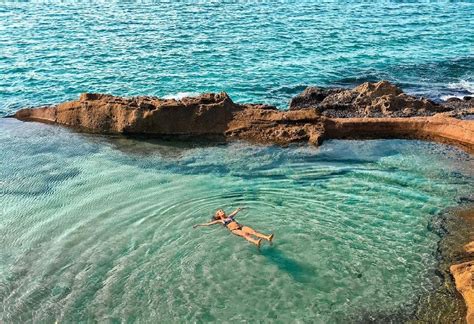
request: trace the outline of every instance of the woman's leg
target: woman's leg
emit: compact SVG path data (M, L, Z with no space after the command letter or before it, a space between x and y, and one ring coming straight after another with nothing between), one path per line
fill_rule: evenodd
M252 235L254 235L260 238L263 238L269 241L272 241L273 237L273 234L267 235L261 233L256 231L250 227L246 226L243 226L242 229L243 232Z
M255 239L248 234L241 230L232 230L231 232L234 234L242 237L248 241L260 247L261 239Z

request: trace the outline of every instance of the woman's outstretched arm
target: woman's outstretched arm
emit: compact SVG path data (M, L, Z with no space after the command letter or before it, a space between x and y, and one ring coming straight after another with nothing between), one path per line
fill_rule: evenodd
M213 220L215 221L207 222L209 223L199 224L193 225L193 228L204 226L208 226L220 223L222 223L222 221L220 220Z
M234 217L237 213L243 209L243 208L240 207L238 208L230 214L226 217Z

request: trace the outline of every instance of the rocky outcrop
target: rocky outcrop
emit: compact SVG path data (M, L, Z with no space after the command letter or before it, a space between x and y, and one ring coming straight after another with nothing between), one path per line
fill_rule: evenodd
M204 94L197 97L189 97L178 100L147 97L122 98L109 95L87 93L80 96L79 100L63 103L55 106L32 109L23 109L17 112L15 117L21 120L29 120L60 124L91 132L104 133L197 136L203 136L216 135L244 139L261 142L268 142L284 144L299 141L308 141L315 144L320 144L323 131L322 122L319 115L312 111L283 112L272 106L260 104L248 104L240 105L233 102L226 93L214 94Z
M305 141L313 144L318 145L322 142L324 133L324 121L319 114L313 111L293 111L289 112L270 109L244 109L234 114L234 118L229 124L225 135L229 137L238 138L254 141L269 143L285 144L293 142Z
M289 111L279 110L275 107L261 104L235 104L226 93L208 94L180 99L163 99L155 97L141 97L123 98L110 95L85 93L81 95L79 100L62 103L55 106L19 110L14 117L23 120L32 120L60 124L91 132L133 134L145 134L159 136L219 136L244 139L254 141L284 144L300 141L306 141L313 144L319 144L326 138L415 138L435 140L457 144L471 151L474 150L473 122L456 118L470 113L469 104L451 103L442 106L425 99L419 99L406 95L397 87L386 81L375 83L365 83L353 89L337 89L307 88L303 93L292 100Z
M154 97L143 97L123 98L110 95L86 93L80 96L79 100L62 103L56 106L33 109L24 109L17 112L15 116L22 120L32 120L50 122L78 128L93 132L108 133L172 135L189 134L193 135L210 134L222 134L227 128L227 124L233 117L232 112L240 109L225 93L213 94L205 94L195 98L185 98L181 100L169 99L162 99Z
M471 242L470 242L464 245L464 251L468 253L474 253L474 241L473 241Z
M451 98L446 101L442 102L441 104L447 112L446 114L454 117L465 118L469 118L473 119L474 115L474 97L465 96L463 99L457 98Z
M451 265L449 269L454 279L457 291L461 294L466 305L467 311L466 319L468 324L474 324L474 243L474 234L473 230L474 220L474 205L468 203L467 207L462 208L457 212L457 216L462 222L459 229L456 231L460 231L462 235L461 243L462 249L456 247L457 251L453 260L454 265Z
M331 95L335 95L341 93L345 91L345 89L339 88L333 88L311 87L307 87L302 93L292 98L290 102L289 109L292 110L296 110L308 108L315 108L324 101L323 100Z
M437 113L452 110L454 110L452 106L439 104L424 98L416 98L403 93L401 89L387 81L382 81L375 83L366 82L353 89L330 89L315 87L309 87L300 94L291 100L289 110L308 109L313 109L317 111L322 115L327 117L344 118L369 117L400 117L431 116ZM464 110L468 107L466 107L460 110Z
M470 261L459 264L453 265L450 267L450 271L454 278L456 286L456 288L463 297L467 307L467 311L466 320L468 324L474 324L474 261Z
M474 121L462 120L440 114L430 117L394 118L327 118L325 121L325 135L327 138L348 139L381 138L411 138L429 140L458 145L470 152L474 152Z

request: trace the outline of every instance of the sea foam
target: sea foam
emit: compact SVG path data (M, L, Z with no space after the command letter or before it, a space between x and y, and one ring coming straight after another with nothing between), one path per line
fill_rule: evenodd
M173 99L180 100L186 97L196 97L200 95L200 93L196 92L177 92L179 93L166 95L161 98L166 99Z
M470 93L470 94L474 94L474 81L470 80L461 80L461 81L453 83L449 83L448 86L449 89L452 89L466 91Z

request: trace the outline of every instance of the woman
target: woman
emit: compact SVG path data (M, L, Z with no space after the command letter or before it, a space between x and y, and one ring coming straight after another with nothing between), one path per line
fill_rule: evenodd
M227 216L222 209L217 210L214 217L212 221L207 223L194 225L193 228L201 226L208 226L221 223L234 234L240 236L244 238L248 241L260 247L261 242L262 238L267 240L271 242L273 238L273 234L267 235L260 233L256 231L250 227L242 225L235 221L234 216L243 208L238 208ZM258 239L252 237L252 235L258 238Z

